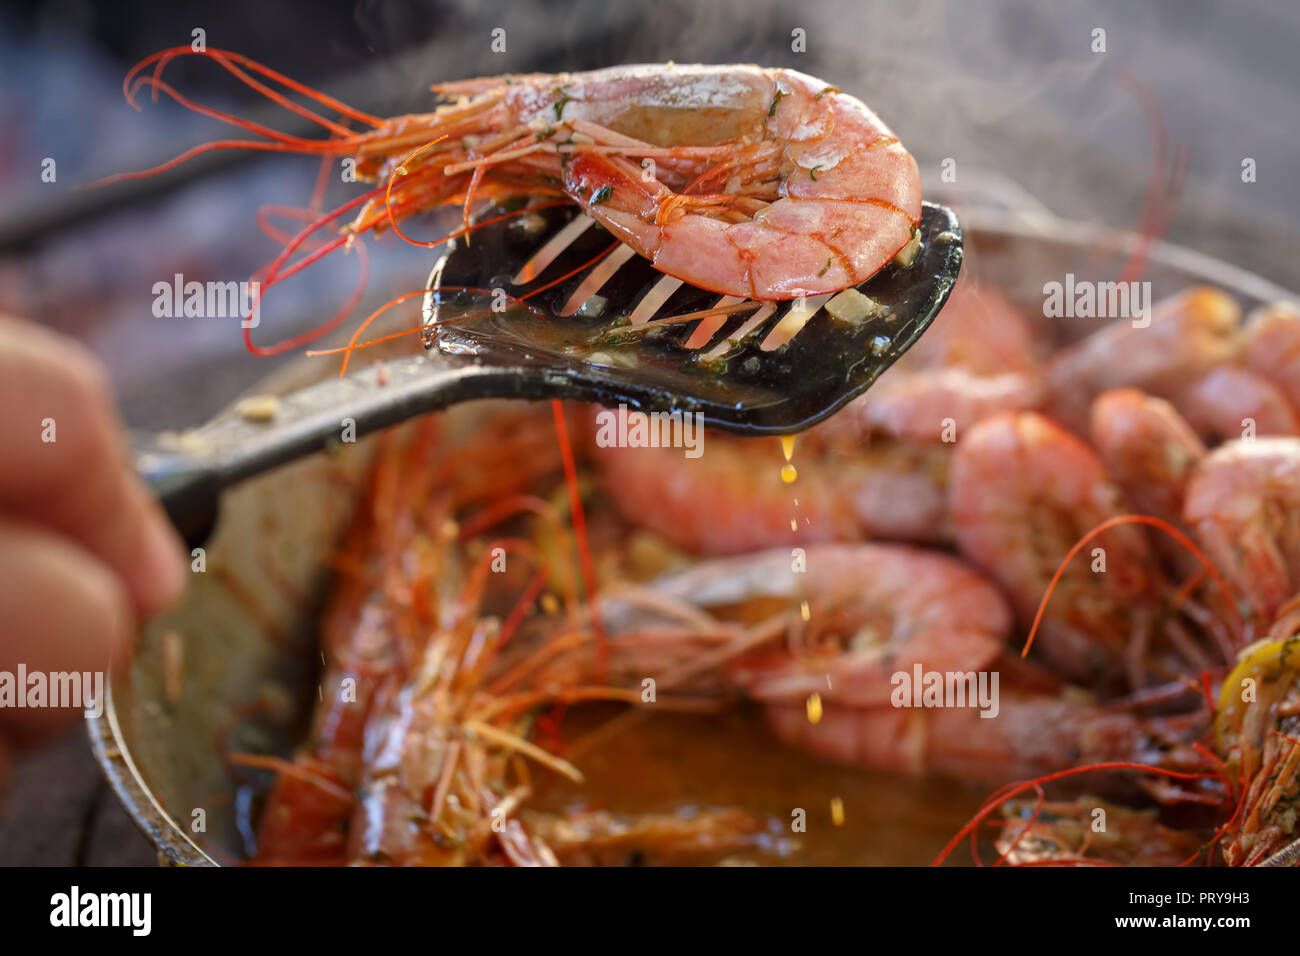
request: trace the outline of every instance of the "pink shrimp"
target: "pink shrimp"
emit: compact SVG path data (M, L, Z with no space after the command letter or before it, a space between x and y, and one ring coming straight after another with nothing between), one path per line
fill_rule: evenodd
M515 99L525 123L530 109L550 110L556 85L573 99L572 126L623 151L578 151L564 169L565 189L590 215L666 273L711 291L756 299L785 299L834 291L866 281L910 242L920 218L919 173L915 162L890 131L863 103L810 76L790 70L739 66L654 66L616 68L545 79ZM683 185L646 180L643 169L627 161L645 141L673 153L685 145L712 148L705 168Z
M1186 736L1204 726L1201 716L1149 719L1101 708L1080 690L1063 691L1058 681L1035 668L1003 656L1013 617L1004 599L987 580L957 559L903 545L817 545L806 549L806 573L795 570L790 551L777 550L707 562L649 585L657 594L697 608L753 620L788 615L787 637L798 650L770 644L738 657L728 667L728 682L762 705L769 724L782 740L838 762L895 772L947 774L973 780L1002 781L1013 775L1063 767L1078 759L1176 760ZM970 688L966 706L903 707L895 701L900 674L911 677L916 669L955 673ZM996 711L983 718L975 699L975 686L1000 671L1007 682L992 689ZM792 603L803 600L808 608L808 622L789 614ZM809 713L809 698L816 693L820 712Z
M1035 409L1044 398L1044 385L1035 337L1027 318L995 288L963 273L943 310L919 342L882 376L875 386L836 417L841 424L855 424L861 436L881 435L922 444L953 440L974 423L1000 411Z
M765 711L769 724L780 739L836 762L910 774L938 774L991 784L1061 770L1080 762L1132 761L1146 764L1185 763L1187 747L1205 721L1196 714L1149 718L1100 706L1090 695L1073 687L1052 694L1001 686L996 718L984 719L975 707L896 708L859 706L852 700L829 705L817 724L809 722L805 702L770 703ZM953 660L953 674L975 674L974 668Z
M1259 620L1271 621L1285 602L1300 591L1300 440L1291 437L1230 442L1216 449L1201 462L1188 481L1183 515L1210 557L1236 587Z
M1266 378L1247 369L1229 365L1221 365L1211 370L1175 395L1173 401L1185 419L1202 436L1211 441L1231 440L1244 437L1293 436L1300 435L1300 417L1280 387Z
M886 374L869 393L849 406L843 414L855 417L864 435L877 434L912 442L929 443L954 440L979 421L1001 412L1031 410L1039 406L1043 393L1042 377L1030 372L975 375L961 368L945 368L898 375Z
M1205 445L1192 428L1169 402L1132 388L1105 391L1092 403L1090 432L1093 444L1111 476L1121 487L1136 510L1176 523L1181 520L1183 496L1188 475L1207 452Z
M1129 322L1115 322L1056 354L1049 365L1050 413L1080 435L1086 431L1088 410L1095 395L1112 388L1135 387L1160 397L1173 398L1187 383L1234 358L1238 350L1239 306L1229 295L1208 287L1197 287L1165 300L1153 307L1149 325L1138 327Z
M960 551L1003 583L1024 625L1032 621L1062 559L1079 539L1104 521L1128 512L1122 495L1091 448L1041 415L1028 412L995 416L975 426L957 446L950 487L950 507ZM1042 623L1041 638L1045 654L1064 675L1090 680L1110 681L1129 658L1130 643L1145 626L1143 597L1154 589L1150 552L1139 528L1117 526L1096 539L1103 557L1074 562L1061 579ZM1104 559L1104 571L1095 564Z
M1293 408L1300 409L1300 310L1290 303L1277 303L1259 308L1249 316L1244 328L1244 358L1247 368L1266 378L1283 391Z
M775 300L836 291L865 281L913 241L922 210L917 163L885 125L860 101L802 72L745 65L639 65L573 73L489 77L435 85L434 91L456 100L431 112L383 119L357 112L238 55L218 50L202 51L241 81L333 133L325 141L288 135L193 104L160 79L170 60L196 52L185 46L156 53L133 68L124 85L131 100L142 85L258 135L258 139L223 141L203 148L242 148L355 157L360 178L389 179L385 206L367 201L350 228L353 236L451 201L464 202L467 227L474 195L563 194L666 274L726 295ZM286 100L251 74L305 94L330 111L371 128L360 133Z
M1110 475L1119 485L1136 512L1157 517L1175 526L1181 525L1183 500L1187 478L1194 467L1206 454L1206 447L1195 432L1170 403L1135 389L1124 388L1104 392L1092 403L1090 431L1091 441ZM1154 539L1155 547L1172 567L1185 577L1198 572L1199 566L1194 556L1167 535L1159 534Z
M935 552L891 544L826 544L806 548L801 570L790 550L776 549L705 562L686 572L653 582L655 592L704 608L724 607L769 599L785 599L786 610L799 600L808 602L810 619L800 642L809 652L806 660L772 671L753 658L741 661L732 677L754 700L803 700L815 690L827 701L849 698L863 705L889 704L889 675L919 663L929 666L946 659L961 660L970 670L986 666L1004 651L1012 623L1010 608L989 581L957 559Z
M354 558L331 596L322 618L322 650L329 653L329 663L321 679L321 703L314 715L310 740L294 757L295 772L278 775L260 820L259 853L264 860L322 862L340 859L345 849L345 825L354 808L352 792L360 780L365 726L385 695L395 690L424 623L413 610L398 607L391 596L409 588L412 569L419 565L425 574L435 565L439 579L454 579L459 568L446 549L429 548L417 533L420 526L414 507L449 518L444 500L431 496L432 455L439 422L427 417L407 447L397 447L392 434L382 436L368 492L342 547Z
M857 436L856 425L841 415L799 437L796 448L798 482L788 486L781 479L782 456L777 440L744 439L706 430L702 456L686 459L680 448L593 448L603 487L623 516L636 525L661 535L677 546L696 554L733 554L776 545L878 539L926 543L950 539L945 491L952 445L925 446L886 442L865 446Z

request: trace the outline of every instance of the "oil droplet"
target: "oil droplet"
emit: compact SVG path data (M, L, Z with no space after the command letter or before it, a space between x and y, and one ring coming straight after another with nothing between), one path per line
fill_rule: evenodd
M843 826L845 818L843 800L839 797L834 797L831 801L831 809L832 821L835 826Z
M800 609L801 618L804 622L808 622L811 616L810 607L808 601L805 600L801 602Z
M795 435L785 435L781 437L782 449L786 462L781 471L781 476L784 483L789 484L793 483L797 478L797 471L791 462L794 449L795 439Z
M823 711L821 697L818 692L812 692L807 699L806 705L807 717L810 723L815 724L819 723L823 715Z
M792 531L797 531L798 526L796 519L792 518L790 523Z

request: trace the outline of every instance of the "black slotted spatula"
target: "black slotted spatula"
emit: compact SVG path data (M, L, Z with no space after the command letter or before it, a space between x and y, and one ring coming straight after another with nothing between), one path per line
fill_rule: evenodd
M268 416L230 411L188 434L183 449L150 441L141 448L136 462L188 543L201 543L214 525L219 494L227 486L338 442L341 422L349 420L356 437L462 401L484 398L569 398L641 410L699 412L705 425L756 435L791 434L820 422L866 389L917 340L945 304L963 261L960 227L951 209L925 202L918 231L919 249L909 267L891 263L862 285L847 320L835 317L835 296L747 305L666 277L572 206L489 210L468 242L454 243L433 269L424 303L426 351L318 383L278 398ZM674 319L700 312L711 313L688 322Z

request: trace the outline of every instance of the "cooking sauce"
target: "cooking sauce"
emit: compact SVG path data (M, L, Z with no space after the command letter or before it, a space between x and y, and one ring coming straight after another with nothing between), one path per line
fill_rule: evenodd
M528 804L535 809L597 808L617 813L674 812L686 807L738 807L771 820L773 831L783 837L731 855L728 862L770 865L923 865L929 863L949 839L967 822L987 795L987 789L944 780L922 780L834 765L785 746L771 735L755 707L741 707L716 715L655 713L632 728L612 735L574 760L587 778L581 786L559 777L537 776L538 795ZM620 711L602 706L583 708L565 718L565 737L572 742ZM791 832L797 810L805 811L806 833ZM836 800L842 814L842 824L835 824Z

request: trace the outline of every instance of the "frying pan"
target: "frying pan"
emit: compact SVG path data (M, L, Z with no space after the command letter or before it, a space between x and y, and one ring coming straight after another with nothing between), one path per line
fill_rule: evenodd
M225 749L288 755L303 734L317 693L316 676L321 664L314 624L330 575L323 560L346 525L357 498L374 444L365 440L330 455L317 454L226 491L220 521L206 550L206 571L195 574L184 606L144 626L134 659L111 670L103 716L87 720L92 749L117 797L157 850L162 863L204 866L243 860L252 842L241 809L252 793L239 787L220 756ZM1138 236L1080 222L1063 221L1014 197L967 206L968 197L948 197L966 226L967 268L997 285L1032 316L1042 315L1042 283L1073 273L1077 279L1112 280L1143 241ZM1156 300L1193 284L1211 284L1235 295L1245 309L1295 295L1243 269L1170 243L1152 243L1145 274ZM863 853L863 862L921 864L933 857L935 826L951 834L964 822L964 813L954 813L952 821L889 819L890 829L915 833L916 839L891 839L889 855ZM473 402L446 414L449 429L472 428L485 409ZM1049 331L1061 342L1095 330L1096 320L1068 319ZM289 373L294 386L332 372L306 360ZM874 787L898 786L884 777ZM275 392L272 383L257 392Z

